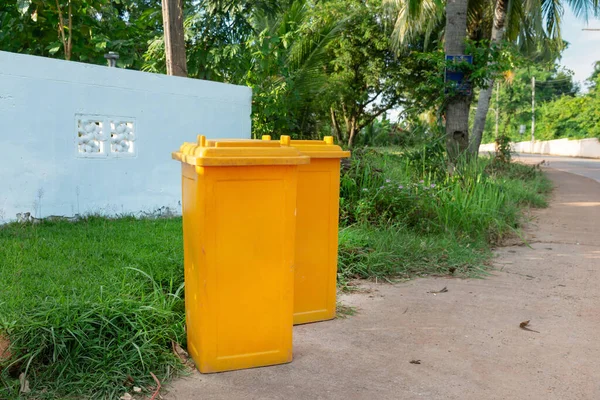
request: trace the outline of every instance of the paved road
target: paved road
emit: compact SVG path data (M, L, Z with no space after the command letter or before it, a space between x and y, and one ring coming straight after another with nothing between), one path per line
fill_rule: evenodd
M575 174L589 178L600 182L600 159L588 159L542 155L522 154L518 154L514 156L516 160L521 160L528 163L540 162L544 160L550 164L545 164L554 169Z

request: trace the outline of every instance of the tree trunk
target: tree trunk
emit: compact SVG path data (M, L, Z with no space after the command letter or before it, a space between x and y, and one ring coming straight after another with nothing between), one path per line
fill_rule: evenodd
M340 142L340 131L339 124L338 124L334 108L330 106L330 112L331 116L332 124L333 135L338 143Z
M475 117L472 137L469 149L470 153L475 155L478 154L479 147L481 143L483 133L493 90L494 80L490 79L487 83L487 87L480 91ZM496 0L491 38L491 45L500 43L503 38L506 24L507 10L509 6L510 0Z
M162 0L162 6L166 60L167 74L171 75L187 77L187 68L185 42L183 20L183 0Z
M449 99L446 108L446 140L447 150L450 162L454 164L459 157L468 149L468 124L470 101L470 97L462 94L457 94ZM445 48L446 55L463 55L465 51L465 42L467 34L467 12L468 0L447 0L446 9Z
M347 126L348 130L348 148L352 148L353 144L353 143L357 129L357 122L355 117L354 116L350 118L349 125Z
M58 15L58 30L62 40L65 60L70 60L72 52L72 6L70 0L68 2L68 36L66 36L65 31L65 25L62 10L58 0L56 0L56 4Z

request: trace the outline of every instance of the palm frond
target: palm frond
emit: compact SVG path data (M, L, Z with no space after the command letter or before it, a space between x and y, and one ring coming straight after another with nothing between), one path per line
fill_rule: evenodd
M542 15L545 21L547 35L552 38L558 38L562 35L560 30L562 17L564 13L564 9L562 4L560 0L542 0L541 5Z
M578 17L583 17L586 22L592 16L598 16L599 12L600 4L599 0L568 0L567 3L570 7L574 14Z
M507 15L505 31L505 39L511 42L516 41L519 36L521 29L520 30L521 22L526 18L525 11L525 5L523 1L517 0L509 0L509 4L507 10Z
M327 78L324 73L324 69L331 58L327 50L329 44L338 37L343 30L350 17L340 20L332 20L328 23L321 26L315 31L308 34L294 42L290 50L288 58L288 63L293 80L293 83L296 88L302 88L302 95L306 97L314 95L320 91L325 85Z
M392 38L392 42L395 48L399 49L405 46L418 36L422 34L429 38L434 29L438 23L443 21L445 16L443 0L385 0L384 2L389 12L397 13Z

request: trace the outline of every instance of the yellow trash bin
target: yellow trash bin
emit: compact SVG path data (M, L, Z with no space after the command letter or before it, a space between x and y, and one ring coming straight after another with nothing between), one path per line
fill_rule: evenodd
M349 157L351 152L345 151L333 143L333 137L326 137L322 140L290 140L290 136L282 136L280 140L282 147L291 146L311 158L310 164L299 165L297 206L294 295L294 325L333 319L336 314L336 289L338 244L340 165L340 159ZM270 140L270 136L264 136L262 140Z
M221 140L209 141L200 135L197 143L186 143L171 156L182 163L182 189L186 322L188 350L201 373L208 373L286 363L292 360L293 271L297 174L298 165L308 163L310 159L294 149L280 147L278 143L268 143L258 140Z

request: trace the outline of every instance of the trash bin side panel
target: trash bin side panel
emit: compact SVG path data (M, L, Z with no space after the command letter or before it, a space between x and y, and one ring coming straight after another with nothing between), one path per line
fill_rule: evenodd
M298 206L296 241L296 257L294 291L294 323L298 324L331 319L335 317L336 304L336 292L339 202L339 173L340 163L339 159L312 159L311 164L299 166L298 185Z
M201 309L200 295L201 265L202 261L200 253L196 251L201 244L201 213L203 209L203 197L201 192L202 184L202 177L197 174L194 166L182 163L182 214L184 249L184 266L185 294L187 343L188 351L194 360L199 359L201 346L201 327L200 323Z
M248 166L244 167L233 167L205 168L207 183L206 242L206 257L207 279L206 288L207 308L204 323L205 346L202 350L205 362L201 364L200 372L211 372L291 362L292 349L293 297L293 260L295 225L296 166Z

